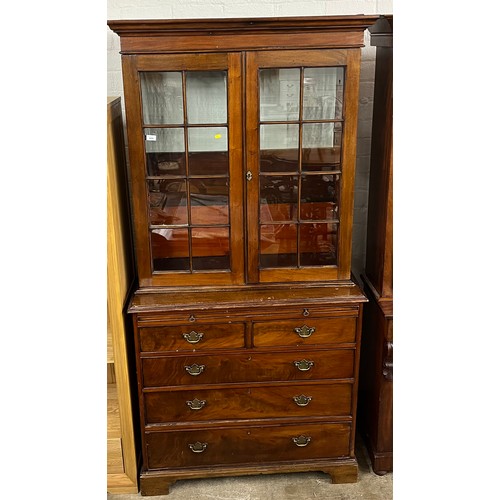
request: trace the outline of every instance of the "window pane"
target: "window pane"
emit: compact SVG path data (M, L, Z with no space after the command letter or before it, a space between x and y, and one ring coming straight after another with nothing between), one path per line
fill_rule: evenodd
M299 116L300 80L300 68L292 69L263 69L259 71L260 112L260 121L285 121L298 120Z
M342 119L344 76L344 70L340 67L327 67L325 68L304 68L304 75L303 118L306 120Z
M302 132L303 144L302 171L311 171L340 170L342 130L342 123L304 123Z
M191 175L228 175L228 136L226 127L190 127L188 131L189 171Z
M228 211L228 204L229 188L227 179L191 179L190 184L191 210L191 220L192 224L212 225L213 224L229 224Z
M181 128L166 129L156 128L144 128L145 140L145 145L147 164L147 171L149 176L170 175L185 175L185 155L184 132Z
M337 224L300 224L300 260L301 266L315 266L336 265L337 261Z
M155 229L151 231L151 245L154 271L189 270L189 256L188 233L188 229Z
M149 180L148 184L150 211L150 224L155 225L175 225L188 224L186 196L186 180Z
M204 71L202 72L186 72L186 79L187 116L189 124L204 124L227 123L227 85L226 81L227 77L225 71Z
M298 172L299 124L277 124L275 125L261 125L260 130L260 168L261 172Z
M183 115L182 77L180 72L140 72L143 115L144 124L182 124L184 120Z
M338 219L338 203L340 192L340 175L308 175L302 177L301 194L300 217L303 220L329 220Z
M229 228L206 227L204 228L192 228L192 237L193 270L230 270Z
M261 176L260 181L260 222L297 221L298 185L298 176Z
M274 224L272 225L262 225L260 228L260 268L279 267L297 267L297 225L293 224Z

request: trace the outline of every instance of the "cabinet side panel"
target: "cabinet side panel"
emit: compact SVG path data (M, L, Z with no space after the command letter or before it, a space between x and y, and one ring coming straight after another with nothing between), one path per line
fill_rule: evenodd
M122 56L122 61L128 140L129 149L131 192L132 200L135 243L138 276L140 286L151 286L151 265L147 213L148 215L146 185L144 181L144 146L142 138L142 124L141 101L139 79L135 56Z
M360 67L360 49L352 49L347 51L347 58L344 117L344 142L342 154L342 172L339 245L338 279L350 279L350 274L352 243L352 228L354 201L354 187L356 156L357 123Z

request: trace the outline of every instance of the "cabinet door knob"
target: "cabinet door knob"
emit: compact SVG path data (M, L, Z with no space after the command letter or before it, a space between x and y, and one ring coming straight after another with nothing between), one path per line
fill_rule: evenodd
M204 333L200 332L193 331L190 331L192 332L182 334L183 338L188 342L192 344L198 343L203 337Z
M251 181L253 179L253 175L251 171L247 171L246 173L246 177L247 181Z
M188 445L190 449L193 453L201 453L205 451L208 445L208 443L195 442L194 444L188 444Z
M299 395L301 396L295 396L294 395L293 400L297 405L298 406L302 407L307 406L312 399L312 397L303 395Z
M304 447L306 446L310 443L311 439L311 437L306 437L308 436L300 435L302 436L292 438L292 440L296 446L300 447Z
M186 401L187 406L193 410L198 410L202 409L205 405L206 404L206 400L200 400L196 398L191 401Z
M302 338L307 338L311 336L315 331L315 327L309 327L306 325L304 325L301 327L294 328L295 333L296 333Z
M204 370L205 369L205 365L192 364L194 365L186 366L185 367L186 370L190 375L195 376L200 375Z
M294 361L294 365L301 371L306 371L310 370L314 363L313 361L309 361L309 360L304 359L299 361Z

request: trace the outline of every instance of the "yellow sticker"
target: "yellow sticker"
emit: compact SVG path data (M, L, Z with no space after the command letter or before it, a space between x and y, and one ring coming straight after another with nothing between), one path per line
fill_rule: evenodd
M221 134L217 134L213 137L215 137L215 139L220 139L222 137Z

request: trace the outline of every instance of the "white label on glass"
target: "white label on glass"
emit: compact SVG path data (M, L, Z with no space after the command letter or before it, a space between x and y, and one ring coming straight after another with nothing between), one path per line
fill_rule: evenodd
M146 141L156 141L156 135L152 135L146 134Z

